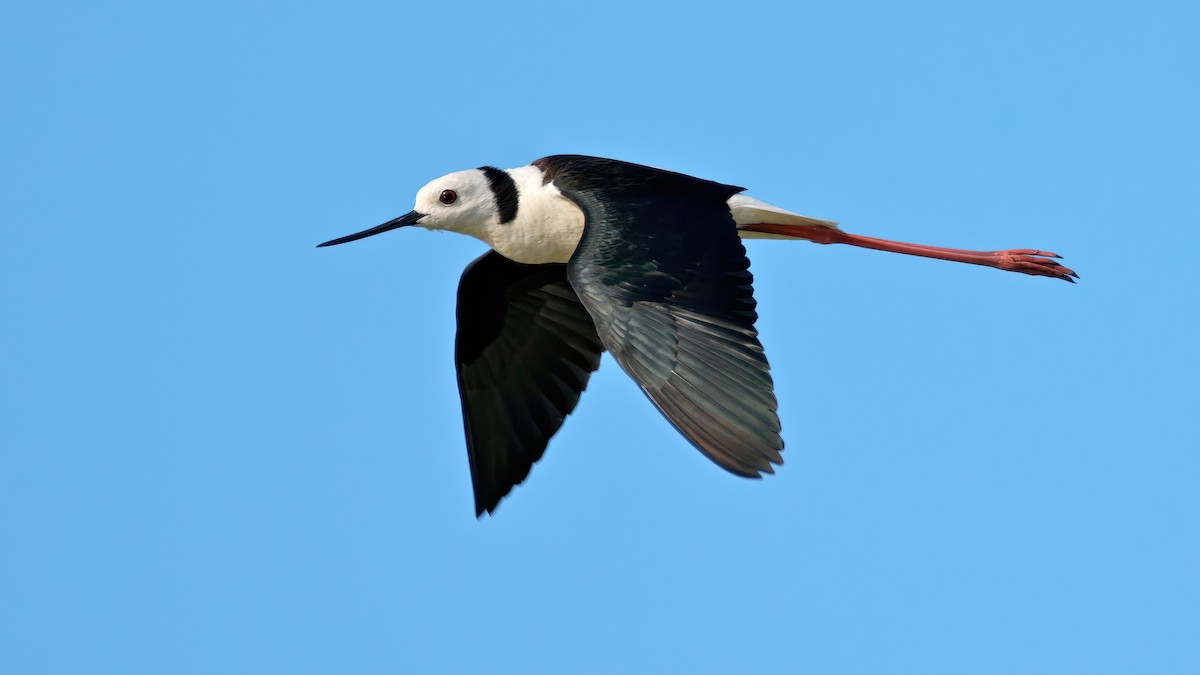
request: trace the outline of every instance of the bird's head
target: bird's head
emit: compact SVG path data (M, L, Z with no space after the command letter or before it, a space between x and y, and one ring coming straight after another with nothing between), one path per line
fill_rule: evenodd
M411 212L370 229L323 243L319 247L342 244L405 226L415 225L432 230L443 230L478 236L490 224L498 220L499 216L488 176L482 168L449 173L428 183L417 192L414 208Z

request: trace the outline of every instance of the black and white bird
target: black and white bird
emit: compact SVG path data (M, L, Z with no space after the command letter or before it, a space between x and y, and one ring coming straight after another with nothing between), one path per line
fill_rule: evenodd
M864 237L843 232L835 222L803 216L741 194L745 189L618 160L559 154L508 171L487 167L448 174L420 188L413 211L376 227L319 245L333 246L410 225L471 235L493 249L467 266L458 289L456 363L477 517L492 511L513 486L522 482L574 407L607 349L673 426L709 459L734 474L756 478L782 462L783 441L769 366L754 325L757 318L751 275L742 238L803 239L823 244L838 243L980 265L1072 281L1077 275L1054 260L1057 254L1026 249L985 252L927 246Z

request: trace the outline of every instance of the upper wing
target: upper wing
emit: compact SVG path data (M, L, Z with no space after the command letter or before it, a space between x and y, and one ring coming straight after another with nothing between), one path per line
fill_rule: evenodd
M590 317L566 279L565 264L525 265L512 262L491 250L467 266L459 285L457 316L456 362L477 515L492 511L513 486L522 482L566 417L574 409L591 373L598 368L603 349Z
M771 463L780 463L783 446L769 366L753 325L757 317L748 261L726 201L741 189L673 173L610 160L558 155L536 161L563 194L578 204L587 216L581 244L568 264L567 275L594 320L602 342L671 423L708 457L731 472L749 477L772 471Z

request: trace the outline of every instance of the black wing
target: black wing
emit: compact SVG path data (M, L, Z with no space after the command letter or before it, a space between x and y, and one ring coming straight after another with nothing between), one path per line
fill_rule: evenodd
M568 265L567 275L594 320L602 342L672 424L709 458L733 473L755 477L782 462L780 426L769 366L753 325L757 317L749 263L726 201L742 189L624 162L577 156L554 156L535 162L564 194L582 208L587 219L581 244Z
M522 265L490 251L467 266L459 285L457 315L456 362L477 515L494 510L500 500L527 476L533 463L540 459L550 438L574 409L591 373L598 368L603 349L590 317L566 279L565 264Z

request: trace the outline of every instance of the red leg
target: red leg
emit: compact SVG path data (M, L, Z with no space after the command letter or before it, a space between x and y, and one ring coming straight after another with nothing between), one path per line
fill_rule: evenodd
M806 239L821 244L844 244L878 250L986 266L1008 271L1058 278L1072 283L1079 277L1076 273L1052 259L1061 257L1054 253L1030 249L1015 249L996 251L977 251L939 247L886 240L847 233L833 228L811 225L783 225L763 223L743 226L744 230Z

